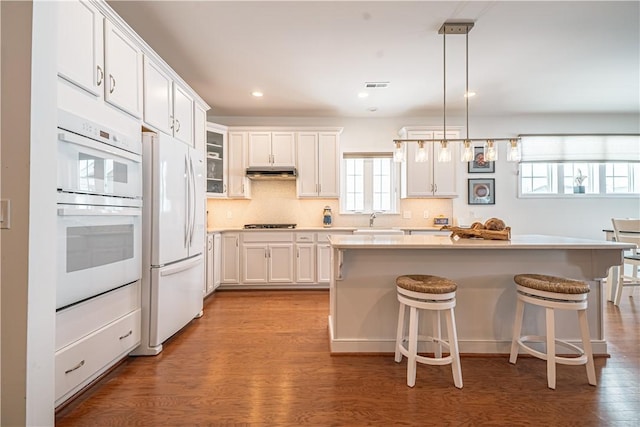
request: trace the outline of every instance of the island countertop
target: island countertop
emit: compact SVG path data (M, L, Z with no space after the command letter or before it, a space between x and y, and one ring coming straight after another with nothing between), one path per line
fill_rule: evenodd
M342 249L395 249L537 249L604 249L608 248L623 249L631 249L634 245L617 242L593 240L569 237L542 235L513 235L511 240L457 239L441 235L330 235L329 240L333 248Z

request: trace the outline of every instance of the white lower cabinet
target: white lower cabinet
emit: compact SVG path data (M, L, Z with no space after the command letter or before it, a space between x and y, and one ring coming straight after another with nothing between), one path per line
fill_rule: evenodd
M222 244L222 287L227 288L247 287L298 288L312 287L319 288L326 288L330 281L331 266L330 259L331 251L327 236L335 234L353 234L349 230L331 231L256 231L252 230L239 232L220 232ZM236 245L238 235L240 235L240 248L238 253ZM236 265L240 265L240 273L236 273Z
M207 243L206 250L207 248L206 263L206 277L204 291L204 296L209 295L214 289L214 234L207 234Z
M296 237L296 283L300 283L309 284L316 283L316 260L315 253L316 249L315 240L315 233L311 232L297 232Z
M56 313L55 362L55 406L60 405L93 381L124 357L140 343L141 331L140 281L115 290L78 304Z
M287 232L252 232L243 234L242 255L242 278L244 284L269 284L294 283L293 252L293 233Z
M223 233L221 240L222 253L221 262L221 282L225 284L238 284L240 279L240 258L239 243L240 237L239 233Z
M317 243L317 270L318 278L317 276L318 283L330 283L330 253L331 255L330 245L327 243Z

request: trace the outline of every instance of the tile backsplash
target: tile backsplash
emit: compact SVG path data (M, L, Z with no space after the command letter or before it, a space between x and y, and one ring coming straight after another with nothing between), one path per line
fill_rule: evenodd
M333 227L367 227L369 222L369 215L348 214L340 215L339 199L299 199L296 195L296 181L253 181L251 190L252 196L251 200L231 199L207 199L207 228L238 228L251 223L292 223L302 227L322 227L322 214L325 206L330 206L333 214ZM401 199L399 214L389 215L378 214L375 222L375 226L404 227L421 227L432 226L434 217L441 215L452 218L452 199ZM429 217L423 218L426 210Z

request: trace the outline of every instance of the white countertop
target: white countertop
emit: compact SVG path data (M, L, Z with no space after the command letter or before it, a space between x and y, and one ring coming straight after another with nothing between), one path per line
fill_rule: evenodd
M310 226L301 226L293 229L289 229L285 228L281 229L245 229L241 227L213 228L208 228L206 233L233 232L254 232L258 231L261 232L265 231L286 232L299 231L306 232L304 231L327 232L329 233L334 232L352 232L359 229L367 229L370 227L364 226L360 227L352 226L346 226L324 227L320 226L316 227ZM430 226L422 227L417 226L413 227L376 227L371 228L374 229L394 229L406 231L441 231L441 227L434 227Z
M475 239L462 239L454 240L448 236L436 235L333 235L329 237L330 245L338 249L480 249L608 249L631 249L634 245L616 242L593 240L557 236L537 235L512 235L511 241Z

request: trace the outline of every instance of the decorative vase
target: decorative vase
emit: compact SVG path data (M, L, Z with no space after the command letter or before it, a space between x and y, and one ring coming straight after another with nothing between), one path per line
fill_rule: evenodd
M583 185L573 186L573 193L576 194L581 194L585 193L585 186Z

